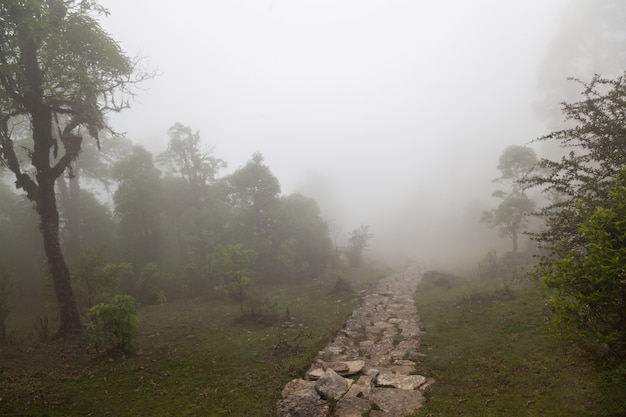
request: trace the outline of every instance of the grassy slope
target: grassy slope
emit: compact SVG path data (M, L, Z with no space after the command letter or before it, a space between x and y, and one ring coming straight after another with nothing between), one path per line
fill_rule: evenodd
M625 388L603 383L602 375L586 356L569 345L546 335L544 326L547 315L540 290L531 286L516 289L513 293L498 289L497 285L483 282L479 285L471 284L451 289L418 289L416 299L424 330L422 342L426 356L417 370L425 375L434 376L437 380L431 391L428 402L418 415L423 416L593 416L621 415L625 405L623 397L618 391Z
M55 342L45 345L29 344L9 346L0 351L0 416L84 416L273 416L282 388L292 378L301 377L316 353L329 342L354 308L356 300L351 296L330 293L331 282L302 288L283 286L263 289L265 295L278 302L280 315L288 307L294 323L303 325L283 331L282 337L290 344L277 349L279 325L267 325L252 321L242 321L238 304L212 300L176 302L142 308L140 312L140 331L137 342L141 354L128 358L106 358L88 350L85 341ZM377 277L370 270L367 283L361 281L354 286L370 285Z

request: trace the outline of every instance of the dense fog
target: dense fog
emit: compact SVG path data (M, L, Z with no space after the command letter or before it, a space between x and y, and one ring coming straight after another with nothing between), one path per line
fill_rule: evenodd
M101 22L129 55L145 57L144 65L160 74L145 84L132 108L110 118L113 127L157 154L167 146L167 129L177 121L199 131L204 145L228 163L227 173L243 165L255 151L261 152L286 194L298 191L317 200L338 244L359 224L369 225L374 237L370 248L403 258L437 260L443 252L453 257L472 259L495 247L505 252L510 244L478 221L482 212L498 203L492 197L498 157L508 144L524 145L549 131L551 112L564 97L559 90L568 76L585 76L603 69L603 61L594 56L595 68L584 67L584 57L594 50L585 34L594 31L595 2L558 0L506 1L481 0L467 1L239 1L217 2L187 0L164 6L145 0L108 0L101 2L112 13ZM592 22L584 29L576 30L584 17Z

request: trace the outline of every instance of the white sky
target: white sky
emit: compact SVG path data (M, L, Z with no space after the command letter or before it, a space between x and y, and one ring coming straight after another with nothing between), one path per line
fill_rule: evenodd
M533 115L532 102L536 96L536 72L556 28L558 14L566 0L208 0L181 0L174 2L147 0L101 0L112 14L101 22L129 55L143 55L162 75L144 84L146 89L130 110L111 118L112 126L156 153L166 148L168 128L178 121L200 132L204 142L229 164L228 173L245 163L258 149L288 194L296 188L315 191L330 220L340 222L345 233L362 223L371 225L375 235L382 217L395 217L423 197L433 209L443 219L463 217L459 211L478 198L489 201L499 155L509 144L523 144L546 132Z

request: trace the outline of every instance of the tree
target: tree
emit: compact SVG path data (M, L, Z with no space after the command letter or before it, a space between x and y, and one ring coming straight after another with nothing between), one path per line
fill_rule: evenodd
M215 212L211 209L218 205L212 187L216 181L218 172L227 165L224 161L214 156L212 150L206 151L202 150L199 132L193 133L190 127L177 123L168 130L170 138L167 149L157 157L157 162L166 167L175 177L166 177L163 185L168 186L166 206L166 212L178 244L177 248L179 263L193 262L197 264L206 264L213 237L211 227Z
M358 229L353 230L350 234L348 240L348 244L344 252L351 267L358 267L362 265L364 251L368 245L370 239L373 238L373 234L369 233L369 226L365 225L361 225Z
M83 331L70 281L70 275L59 241L59 216L54 185L56 180L77 159L85 131L98 141L98 131L105 127L104 115L109 111L117 111L127 107L129 87L133 82L134 64L121 50L119 46L100 26L93 14L107 12L93 1L67 2L60 0L8 0L0 3L0 146L3 163L15 174L17 188L23 189L34 204L41 220L41 228L45 251L55 290L59 311L59 336ZM13 127L18 119L29 121L32 141L28 161L19 160L14 147Z
M136 266L141 267L145 264L160 259L162 252L162 204L160 171L154 166L153 156L144 148L140 146L134 146L130 155L116 164L113 170L113 175L119 184L114 196L115 211L119 219L120 233L123 243L124 253Z
M582 220L580 209L580 202L592 208L601 206L608 198L613 182L626 162L626 152L620 151L626 148L626 74L609 80L596 75L587 83L575 80L582 88L582 99L576 102L563 104L563 112L566 120L572 123L572 127L555 131L536 140L539 141L555 141L565 150L570 150L559 160L543 158L538 162L538 169L522 181L527 186L539 186L543 192L552 196L552 203L541 209L540 216L546 223L546 227L534 237L548 247L567 241L576 246L580 235L578 227Z
M127 138L106 134L103 141L104 147L100 148L95 141L86 141L82 143L80 156L56 181L61 222L61 242L67 261L71 263L79 259L83 254L101 244L90 245L89 239L93 234L94 224L92 220L93 212L86 212L89 207L97 210L98 202L94 194L86 189L85 184L96 184L101 191L102 187L109 193L112 181L112 168L117 161L130 153L132 144ZM103 206L102 210L106 210Z
M497 228L503 236L511 237L513 252L517 252L519 236L524 224L525 217L535 209L535 202L526 195L524 185L521 181L534 169L538 161L536 154L531 148L515 145L506 148L500 156L498 167L502 175L493 181L508 184L509 191L496 190L492 195L502 200L498 207L483 213L481 221L493 228Z
M205 202L207 196L206 192L209 185L215 182L217 175L221 169L226 168L226 163L222 160L213 156L212 151L202 151L200 147L201 143L199 132L193 133L190 127L185 126L177 122L175 125L169 128L168 133L170 138L167 149L157 157L157 161L163 164L172 172L181 176L189 186L192 193L197 198L199 203Z
M230 244L221 248L216 254L212 263L212 272L222 283L218 285L217 290L225 294L237 297L240 304L240 308L243 313L246 294L246 289L253 284L251 267L254 261L256 254L254 250L245 248L242 244Z
M620 351L619 355L624 356L624 318L615 320L613 308L624 310L624 286L623 273L626 269L626 259L621 255L624 247L624 179L623 168L626 164L626 75L610 79L594 76L589 83L578 82L583 88L581 101L563 104L563 114L573 127L557 131L538 139L555 141L570 151L559 160L542 159L539 163L540 170L523 181L527 184L540 186L544 191L559 196L540 211L539 215L544 222L544 228L534 236L546 253L535 272L552 291L552 304L557 314L557 323L565 324L564 329L572 329L571 324L575 325L576 340L586 340L598 354L598 348ZM607 300L612 306L605 310ZM622 340L616 345L612 342Z
M281 243L277 254L276 265L273 269L274 274L279 275L278 278L301 278L315 276L321 274L331 260L333 247L329 234L328 224L321 216L319 207L314 200L297 193L279 198L275 223L275 237L271 239Z
M280 190L280 183L265 163L262 154L256 152L245 165L223 179L223 185L227 194L232 218L229 226L227 239L229 243L240 243L256 252L256 258L257 272L263 270L269 274L272 270L280 244L273 236L276 225L276 212Z

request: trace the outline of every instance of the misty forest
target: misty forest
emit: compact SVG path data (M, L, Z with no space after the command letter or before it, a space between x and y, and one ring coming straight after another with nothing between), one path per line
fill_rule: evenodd
M186 0L166 7L145 1L95 0L0 0L0 416L626 416L626 129L626 4L618 0L454 1L426 4L398 1L205 2Z

